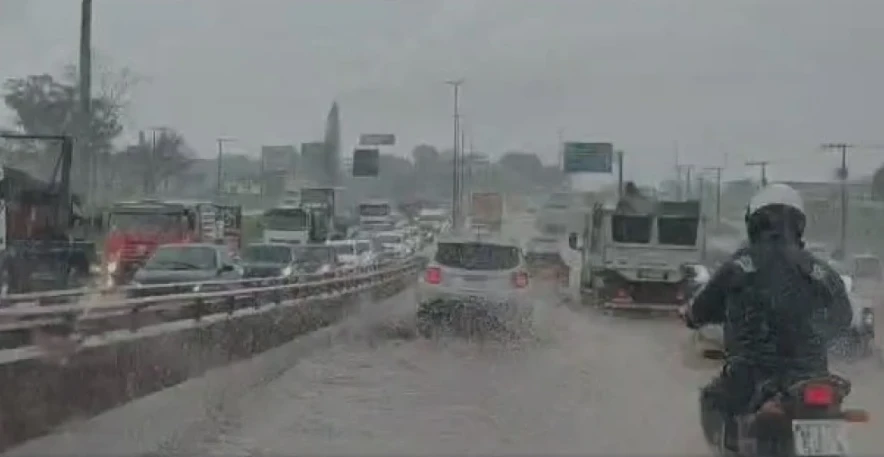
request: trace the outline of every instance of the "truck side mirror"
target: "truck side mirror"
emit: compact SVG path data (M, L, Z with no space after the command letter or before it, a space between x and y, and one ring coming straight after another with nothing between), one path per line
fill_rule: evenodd
M568 241L569 247L574 250L578 250L579 249L578 244L578 234L573 232L569 234Z

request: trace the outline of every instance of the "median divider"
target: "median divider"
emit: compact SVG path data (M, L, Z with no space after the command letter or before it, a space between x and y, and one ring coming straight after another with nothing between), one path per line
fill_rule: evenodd
M0 450L48 432L60 424L75 418L91 416L134 399L176 384L212 368L262 352L285 343L300 335L340 320L355 305L388 297L406 288L426 259L412 258L352 271L346 275L337 274L293 280L249 281L230 289L119 299L93 308L81 302L46 306L29 306L0 309L0 336L17 335L14 348L0 351L0 440Z

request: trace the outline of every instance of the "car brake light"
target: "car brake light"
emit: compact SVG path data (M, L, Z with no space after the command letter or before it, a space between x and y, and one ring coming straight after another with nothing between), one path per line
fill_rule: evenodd
M435 285L441 283L441 269L436 267L430 267L425 272L425 281L429 284L433 284Z
M513 283L516 288L523 288L527 287L528 283L528 277L527 273L523 272L518 272L513 274Z
M827 384L813 384L805 387L803 394L804 403L807 405L816 406L830 406L834 401L834 390L832 386Z

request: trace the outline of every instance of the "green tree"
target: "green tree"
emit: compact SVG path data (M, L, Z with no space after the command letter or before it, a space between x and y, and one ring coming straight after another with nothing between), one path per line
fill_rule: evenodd
M186 172L195 160L195 152L189 147L181 134L173 129L165 129L148 138L142 132L139 142L127 147L112 157L112 163L113 179L117 187L127 193L138 193L139 186L142 194L152 196L156 193L163 183Z
M13 112L15 126L19 131L29 134L76 134L78 126L79 98L76 67L69 65L59 77L48 74L38 74L6 80L2 87L4 104ZM99 66L95 74L90 116L86 126L85 146L81 145L78 150L94 154L100 166L113 151L113 141L123 132L125 115L129 105L129 92L136 79L129 70L112 70ZM46 144L36 142L30 143L17 142L6 146L18 153L34 156L29 162L37 162L36 168L40 170L54 161L53 155L42 153L48 149ZM81 188L85 174L85 162L75 160L75 164L84 164L75 175L75 185ZM100 168L99 175L104 174Z

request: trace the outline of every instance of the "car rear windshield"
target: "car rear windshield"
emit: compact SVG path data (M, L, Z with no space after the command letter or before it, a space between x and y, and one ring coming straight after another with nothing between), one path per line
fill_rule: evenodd
M564 263L559 253L555 252L530 252L526 254L526 262L531 266L538 266L558 264Z
M164 246L157 249L151 258L148 260L143 268L147 270L214 270L217 266L216 249L203 246Z
M347 243L349 244L339 244L333 245L335 252L339 255L354 255L355 253L354 245Z
M290 261L292 257L292 253L291 248L284 246L262 245L247 246L242 252L241 257L245 261L280 263L286 263Z
M650 242L652 231L652 218L649 216L623 215L613 215L611 220L612 238L614 242L623 243L638 243L645 244Z
M439 243L435 257L435 261L443 266L468 270L507 270L519 266L519 249L515 247L481 243L450 243Z
M699 219L691 217L662 217L658 219L658 240L659 244L667 245L688 246L694 246L697 240Z
M297 261L302 263L319 262L329 262L333 257L333 248L326 246L301 246L295 248L295 252L294 256Z

